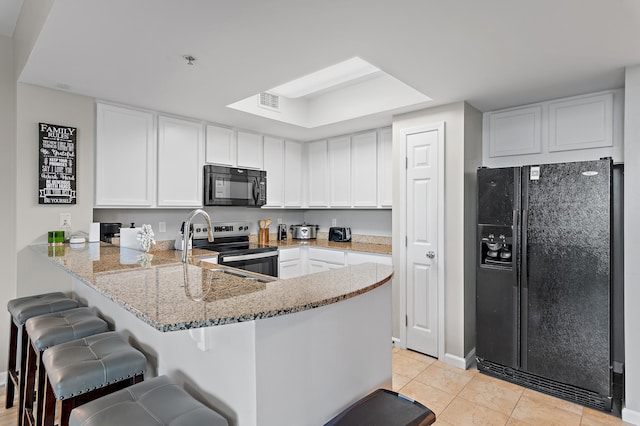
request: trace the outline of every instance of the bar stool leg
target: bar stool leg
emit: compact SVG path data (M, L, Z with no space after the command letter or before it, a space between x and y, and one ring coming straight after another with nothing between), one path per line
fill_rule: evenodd
M54 425L55 415L56 398L47 376L45 375L44 395L42 423L38 423L39 426L50 425Z
M16 370L16 366L17 362L16 355L18 329L14 322L11 319L9 352L7 373L6 390L6 395L5 408L9 409L13 406L15 393L15 380L17 379Z
M32 345L28 341L27 350L26 370L24 375L20 374L24 377L24 391L21 397L20 403L22 408L22 412L18 423L19 426L23 426L25 424L33 424L33 404L35 393L35 374L31 373L37 368L37 355ZM27 418L31 415L31 419Z
M35 416L37 425L42 425L42 420L43 410L45 391L46 393L45 384L46 372L43 364L42 357L42 352L38 352L37 356L38 374L37 386L36 401L36 412Z

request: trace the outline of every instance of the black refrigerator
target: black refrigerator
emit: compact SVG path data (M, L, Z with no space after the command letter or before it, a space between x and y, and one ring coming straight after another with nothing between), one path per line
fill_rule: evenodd
M621 310L622 277L619 262L614 262L614 256L622 248L620 219L622 170L613 166L611 159L591 161L492 169L480 168L477 173L478 191L478 245L476 303L477 323L476 358L479 371L549 394L605 411L611 411L616 400L621 399L620 392L614 392L614 382L621 380L617 375L614 380L614 364L618 374L623 372L623 349L615 351L622 338L621 314L613 315L616 309Z

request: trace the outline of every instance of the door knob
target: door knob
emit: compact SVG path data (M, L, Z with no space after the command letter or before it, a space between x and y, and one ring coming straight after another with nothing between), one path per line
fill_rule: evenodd
M435 257L435 252L431 251L429 251L426 253L426 257L430 259L436 258Z

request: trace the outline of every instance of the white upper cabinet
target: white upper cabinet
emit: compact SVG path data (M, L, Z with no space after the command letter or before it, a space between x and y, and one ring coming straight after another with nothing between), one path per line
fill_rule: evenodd
M343 137L332 138L328 140L328 161L330 173L329 174L329 202L332 207L351 207L351 193L350 189L351 175L351 161L350 136L341 136Z
M208 163L224 165L232 167L236 165L236 135L234 130L227 128L211 125L206 125L206 155L205 162Z
M355 207L377 207L377 133L373 131L354 135L351 139L351 193L352 205Z
M549 152L583 149L613 147L613 93L606 93L595 96L583 97L557 101L549 102Z
M285 158L284 165L284 207L302 207L302 164L303 158L302 143L293 141L285 141L285 145L284 154ZM268 174L266 179L269 179ZM269 182L266 184L269 186Z
M96 130L95 207L149 207L154 206L156 145L154 121L154 115L148 112L98 103L97 108Z
M267 136L264 136L264 169L267 173L267 202L265 207L282 207L284 204L284 175L285 171L284 154L284 140Z
M328 188L330 171L328 161L328 149L326 140L308 142L307 147L308 196L306 204L310 207L328 207Z
M584 161L608 157L613 158L614 162L624 162L623 140L624 93L623 89L612 90L553 100L496 111L483 113L483 165L489 167L502 167L574 161Z
M392 207L392 158L393 154L392 149L392 132L391 128L386 128L378 131L378 169L377 173L378 191L378 207L388 208Z
M491 130L489 146L490 146L490 156L494 157L540 153L542 148L542 108L540 105L524 108L517 108L499 112L492 113L490 117L490 126Z
M158 172L157 179L158 191L157 206L162 207L202 207L202 183L204 144L204 133L202 123L161 116L158 119Z
M237 131L237 167L244 168L263 169L263 146L262 135L240 131Z

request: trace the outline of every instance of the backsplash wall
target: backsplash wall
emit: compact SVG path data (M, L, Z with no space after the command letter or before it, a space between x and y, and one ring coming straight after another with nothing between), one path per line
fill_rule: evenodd
M257 234L258 230L257 220L272 218L271 232L276 232L278 219L287 225L300 224L304 222L320 226L320 231L327 232L332 223L332 219L336 219L337 226L350 226L353 234L384 236L391 237L391 210L337 210L333 209L313 210L287 209L263 209L240 207L208 207L204 209L210 215L213 222L238 221L251 221L250 233ZM151 224L155 234L155 239L159 241L175 239L182 223L192 209L93 209L93 222L119 222L124 227L129 227L132 221L137 226L144 224ZM166 232L159 232L159 222L166 222ZM196 222L203 221L201 217L196 217ZM81 231L76 228L72 231Z

